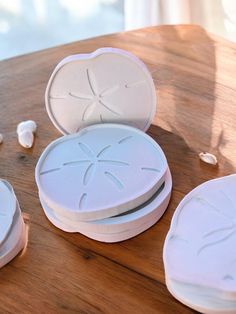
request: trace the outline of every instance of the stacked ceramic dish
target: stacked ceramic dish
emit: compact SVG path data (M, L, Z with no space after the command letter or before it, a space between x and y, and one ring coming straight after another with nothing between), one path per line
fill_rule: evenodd
M235 253L236 241L236 175L233 175L212 180L202 184L186 195L177 208L172 220L171 226L165 242L164 251L164 263L165 267L166 283L169 290L178 300L192 308L202 313L217 314L236 313L236 257Z
M48 113L55 126L65 135L51 143L45 150L41 156L36 167L36 181L38 186L40 200L45 213L49 220L57 227L68 232L79 232L89 237L100 241L109 242L121 241L132 237L146 230L158 221L167 207L170 198L172 185L171 176L165 156L161 148L151 137L144 133L150 125L156 110L155 88L151 76L143 63L128 52L112 48L102 48L91 54L71 56L61 61L54 71L49 81L46 92L46 105Z
M0 180L0 200L1 198L0 207L0 268L2 267L15 257L23 248L26 242L26 238L25 225L21 213L17 199L11 186L8 182L4 180Z

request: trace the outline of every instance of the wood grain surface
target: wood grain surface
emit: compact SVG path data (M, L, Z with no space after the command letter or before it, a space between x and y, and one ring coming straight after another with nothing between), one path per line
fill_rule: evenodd
M168 292L165 285L162 257L163 244L174 210L184 195L199 184L210 179L233 173L236 167L236 45L209 34L200 27L191 25L180 26L155 27L91 39L54 48L0 62L0 132L4 134L4 142L0 147L0 177L8 180L13 185L23 211L27 217L29 229L29 238L27 248L24 253L0 270L0 313L149 313L195 313L177 301ZM160 144L166 154L173 177L174 188L171 202L163 218L153 227L135 238L116 244L104 244L89 239L79 234L68 234L54 227L46 218L40 206L34 175L35 165L43 149L53 140L61 136L50 121L45 110L44 97L45 88L52 70L61 59L70 54L90 52L105 45L129 50L143 60L151 71L155 83L157 96L157 114L148 133ZM28 150L21 147L17 142L16 127L19 122L30 118L37 122L38 128L34 147ZM207 151L216 155L219 161L218 168L199 162L198 153L202 151Z

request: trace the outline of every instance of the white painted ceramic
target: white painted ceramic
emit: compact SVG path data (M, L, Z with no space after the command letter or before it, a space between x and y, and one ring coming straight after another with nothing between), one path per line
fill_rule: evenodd
M192 285L187 284L179 282L166 278L166 282L168 289L174 297L187 306L192 308L197 311L201 313L208 314L236 314L236 302L234 299L222 298L222 293L216 289L206 288L202 286Z
M157 222L155 221L148 221L142 225L137 228L126 230L122 232L118 233L112 233L106 234L108 233L103 233L85 232L86 231L79 232L82 234L92 239L102 242L112 243L116 242L120 242L129 239L138 235L148 229ZM54 225L60 229L67 232L71 232L71 227L66 225L65 223L56 219L51 214L51 217L49 211L45 211L45 213L47 217L51 222Z
M166 173L164 187L160 189L160 192L154 195L149 201L130 212L117 216L95 221L87 222L77 222L62 217L50 208L47 205L41 197L40 200L46 215L53 224L63 230L69 232L79 232L87 236L101 241L110 242L122 241L123 240L134 236L143 231L145 226L151 226L159 220L165 211L168 205L171 193L172 183L170 171Z
M62 216L75 221L88 221L101 219L121 214L130 210L148 201L162 185L168 168L165 156L159 145L149 136L137 129L128 126L111 124L99 124L84 129L75 134L62 137L51 143L45 150L41 156L36 167L36 180L41 197L47 205Z
M47 87L45 97L46 106L48 114L56 128L64 134L76 133L83 128L89 125L101 123L119 123L133 126L145 131L148 129L154 117L156 109L156 98L155 87L151 76L144 63L131 53L117 48L101 48L90 54L81 54L70 56L62 60L56 67L52 74Z
M25 246L26 240L25 226L17 200L13 190L11 186L8 182L4 180L0 180L0 200L1 198L0 207L0 229L1 233L0 252L0 268L2 267L12 260L23 248Z
M196 310L205 313L236 313L236 256L235 252L236 242L236 175L229 176L209 181L196 188L183 199L177 208L172 220L170 229L166 238L163 255L165 268L167 287L174 296L182 302Z
M8 182L4 180L0 180L0 245L2 244L7 236L9 231L11 228L13 222L13 218L16 210L16 199L12 188Z
M41 203L48 218L54 225L68 232L80 232L94 239L106 242L114 242L121 241L136 235L153 225L163 214L169 201L172 183L165 155L157 143L150 137L144 133L149 127L154 117L156 109L155 87L151 75L143 62L129 52L114 48L101 48L92 53L69 56L61 61L56 67L49 81L45 95L46 108L50 118L57 129L62 133L67 135L51 143L42 154L36 167L36 178Z

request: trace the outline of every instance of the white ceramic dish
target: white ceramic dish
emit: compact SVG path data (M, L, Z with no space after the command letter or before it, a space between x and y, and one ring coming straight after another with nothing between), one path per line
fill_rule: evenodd
M0 179L0 200L1 198L0 205L0 245L3 243L7 236L9 231L11 228L13 222L13 218L16 210L16 202L17 202L12 188L8 182Z
M0 209L0 228L1 232L0 253L0 268L7 264L9 262L24 248L26 241L25 225L21 213L20 208L13 190L11 186L8 182L4 180L0 180L0 196L1 200Z
M110 243L119 242L129 239L138 235L146 230L156 223L156 221L147 221L149 222L145 223L137 228L126 230L122 232L118 233L108 233L110 234L103 233L85 232L86 231L79 232L82 234L90 238L98 241ZM62 230L67 232L71 232L71 226L66 225L65 223L58 220L49 213L49 211L45 211L45 213L50 222L58 228Z
M48 114L56 128L60 130L63 134L72 134L89 125L101 123L119 123L133 126L145 131L149 128L155 114L156 108L156 97L154 84L151 76L144 63L132 54L126 51L115 48L101 48L89 54L81 54L70 56L62 60L56 67L52 74L47 87L45 97L46 106Z
M94 239L107 242L121 241L136 235L153 225L161 216L165 210L169 201L172 183L165 156L158 144L151 138L143 132L149 128L156 111L156 98L155 87L151 76L144 63L129 52L114 48L101 48L92 53L69 56L61 61L56 67L50 78L45 95L46 108L50 118L57 129L66 136L60 138L49 145L42 154L36 167L36 181L38 186L40 199L46 215L53 224L62 229L69 232L80 232ZM161 194L157 195L160 188L166 179L165 186Z
M201 313L208 314L236 314L236 300L224 298L222 298L222 293L217 290L218 289L205 288L202 286L192 285L186 284L166 278L166 282L168 289L175 298L187 306L192 308L197 311Z
M36 167L36 180L41 198L51 208L62 216L75 221L87 221L96 220L118 215L134 208L148 201L162 185L168 168L165 156L159 145L150 137L143 132L129 126L110 124L101 124L85 128L76 134L62 137L51 143L45 150L41 156Z
M170 198L172 186L172 182L169 169L166 175L164 187L160 189L160 192L147 202L134 210L118 216L90 222L76 222L59 216L56 212L49 208L45 202L40 198L44 211L49 220L57 227L68 232L79 232L87 236L100 241L111 242L121 241L136 235L153 225L159 220L167 208Z
M10 230L8 237L5 240L0 247L0 268L4 266L8 263L20 253L25 246L26 242L26 234L25 225L19 209L17 209L15 213L13 223Z
M181 301L194 309L204 313L236 313L236 257L235 253L236 241L236 175L233 175L205 182L185 196L177 208L172 220L170 229L166 238L163 255L165 268L167 287L174 296Z

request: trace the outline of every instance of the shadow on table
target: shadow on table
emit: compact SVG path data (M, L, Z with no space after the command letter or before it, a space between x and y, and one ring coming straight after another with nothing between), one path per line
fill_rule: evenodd
M177 157L181 155L182 167L178 170L184 173L189 162L194 162L188 159L188 154L192 154L192 160L196 159L199 152L206 151L216 155L219 162L219 167L215 168L205 164L201 163L198 170L196 168L195 161L191 171L193 175L199 171L199 176L209 179L224 175L234 173L234 168L230 161L222 154L224 146L226 142L223 127L220 123L219 119L215 119L216 113L216 108L215 103L216 97L215 93L216 75L217 70L214 41L208 35L204 29L196 25L186 25L184 26L165 26L160 29L158 40L160 48L164 56L159 68L152 73L157 89L159 100L160 111L165 111L163 116L157 114L157 119L163 119L159 125L166 125L166 128L171 131L174 137L182 138L183 146L176 146L176 151L171 152ZM189 147L189 151L186 156L187 147Z

